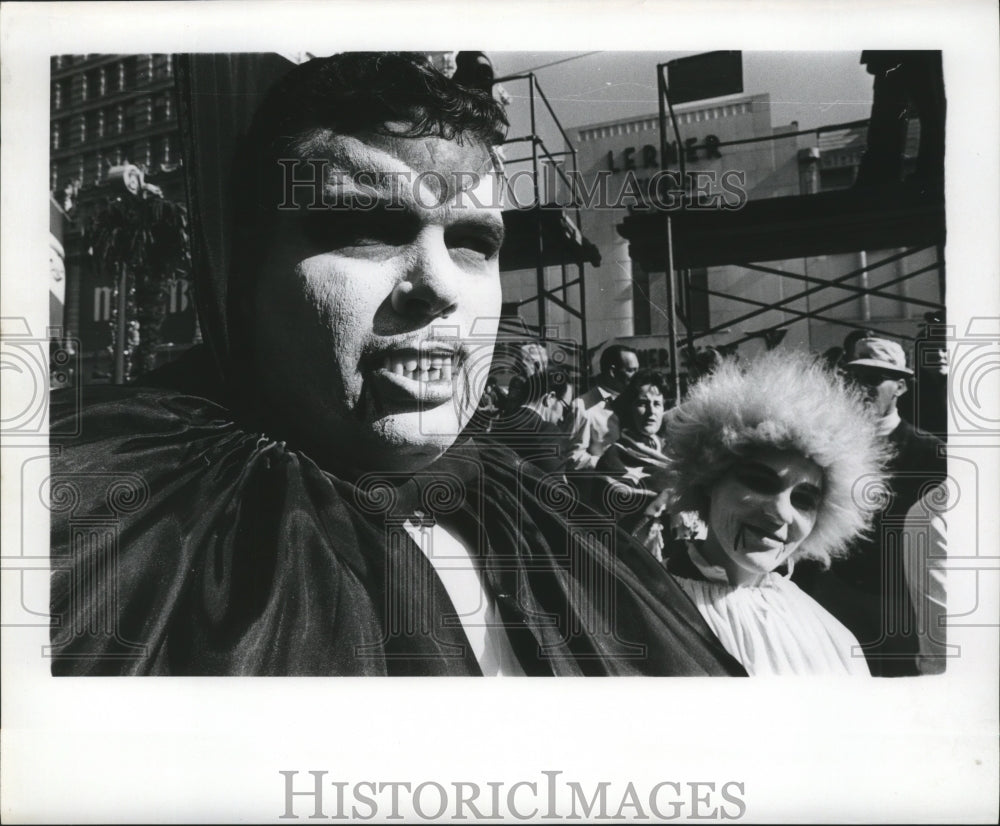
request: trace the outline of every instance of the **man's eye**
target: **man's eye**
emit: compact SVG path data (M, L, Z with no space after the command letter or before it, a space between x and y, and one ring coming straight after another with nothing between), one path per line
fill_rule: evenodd
M450 250L468 252L480 256L486 260L491 260L498 254L500 247L499 241L492 233L479 233L471 231L452 231L446 232L445 243Z
M412 231L404 216L398 214L388 214L383 210L355 211L332 210L307 214L304 220L305 232L310 242L323 249L340 249L345 247L382 245L399 246L408 242L412 235Z

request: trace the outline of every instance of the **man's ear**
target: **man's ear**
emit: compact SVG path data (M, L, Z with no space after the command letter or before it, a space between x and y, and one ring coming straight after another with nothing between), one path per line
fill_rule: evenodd
M896 398L900 397L906 393L908 389L907 382L905 379L898 379L897 382L897 387Z

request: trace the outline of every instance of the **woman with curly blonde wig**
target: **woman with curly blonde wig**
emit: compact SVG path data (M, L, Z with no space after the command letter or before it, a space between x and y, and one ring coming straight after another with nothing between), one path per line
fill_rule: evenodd
M845 554L852 540L865 531L880 503L869 491L879 482L888 451L858 393L810 355L786 351L772 351L745 366L729 360L694 387L686 401L669 415L663 451L668 458L671 510L699 512L708 527L707 537L672 555L668 567L724 645L753 674L798 674L869 673L855 638L845 627L789 580L794 561L807 556L828 565L833 557Z

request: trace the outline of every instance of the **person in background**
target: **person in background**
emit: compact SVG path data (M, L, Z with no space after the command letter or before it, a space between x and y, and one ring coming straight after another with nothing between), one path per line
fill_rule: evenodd
M822 353L822 359L829 369L834 370L840 370L845 352L843 347L838 346L834 346L829 348Z
M950 369L947 345L948 337L945 310L925 312L924 320L914 346L914 363L915 375L913 381L912 402L900 411L902 417L920 431L934 435L943 442L947 442L949 394L948 378Z
M823 571L806 565L796 576L800 585L852 630L864 648L873 676L916 676L918 643L913 616L913 607L904 584L901 553L901 532L905 515L927 489L942 482L947 472L942 443L934 436L920 432L901 418L896 405L907 390L914 371L907 366L905 352L898 343L881 337L859 338L854 347L852 359L844 366L848 376L863 393L866 405L876 418L878 434L894 454L887 467L887 496L875 518L871 534L858 540L852 554Z
M907 132L910 118L915 114L919 119L919 149L911 179L925 191L942 192L944 180L945 128L946 108L941 51L937 50L866 50L861 53L860 61L873 77L873 98L867 134L867 147L859 165L855 187L895 185L903 181Z
M662 561L664 548L663 523L659 520L665 506L658 498L666 485L666 458L662 452L662 432L666 406L668 381L660 374L651 370L640 370L633 375L625 389L611 405L621 425L620 435L598 459L596 470L602 475L592 504L598 512L614 512L621 527L637 538L658 561Z
M495 421L500 414L502 407L506 400L506 391L501 389L495 376L491 375L487 379L482 396L480 399L476 410L467 426L469 432L487 433L492 429Z
M856 480L877 476L888 453L860 396L819 360L803 354L774 349L742 368L729 361L694 387L685 402L670 412L663 433L671 511L697 510L708 529L704 541L691 540L681 552L670 555L668 568L726 647L753 674L869 674L854 635L788 578L797 561L810 557L824 565L845 552L870 521L875 506L853 495Z
M532 463L544 473L559 472L565 464L564 447L564 425L573 396L573 384L565 368L551 365L528 375L519 375L512 380L509 391L509 412L495 420L490 436L513 450L524 460Z
M638 355L634 350L623 345L611 345L602 352L600 360L600 373L594 386L573 402L573 425L570 437L570 469L581 471L595 468L600 456L609 445L617 439L619 433L617 421L612 422L613 411L612 404L639 368Z
M854 357L854 350L857 343L863 339L877 336L876 332L866 328L854 329L845 336L841 350L840 359L837 365L837 369L841 371L845 370L847 362L851 361Z
M692 352L685 352L688 369L687 374L687 383L690 388L698 381L709 375L722 363L723 357L718 348L711 346L697 348Z

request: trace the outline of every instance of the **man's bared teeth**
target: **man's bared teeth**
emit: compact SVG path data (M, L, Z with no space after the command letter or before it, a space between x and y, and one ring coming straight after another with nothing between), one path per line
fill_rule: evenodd
M421 355L416 357L403 355L388 355L383 359L382 368L387 372L407 378L411 380L430 382L442 380L451 380L454 370L452 358L445 355Z

